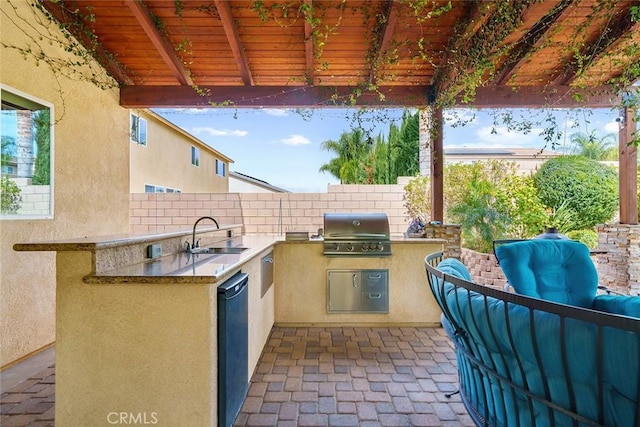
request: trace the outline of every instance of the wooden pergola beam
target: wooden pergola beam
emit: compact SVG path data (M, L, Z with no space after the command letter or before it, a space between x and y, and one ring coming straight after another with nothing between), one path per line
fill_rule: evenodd
M113 78L122 85L131 85L135 84L125 71L125 68L109 53L99 44L94 41L86 32L86 28L81 19L76 15L65 9L62 3L54 2L46 0L39 0L39 2L48 13L59 22L65 25L65 29L71 33L88 51L107 72Z
M244 47L240 37L231 12L230 2L227 0L214 0L225 33L243 81L244 85L249 86L253 86L254 82L247 58L245 54Z
M134 17L154 46L167 66L182 85L194 85L189 72L183 64L181 59L176 55L175 50L164 38L158 30L149 12L141 1L133 0L127 0L125 3L132 13Z
M388 0L384 5L383 17L375 25L380 29L374 33L381 34L380 40L375 41L376 43L375 49L370 56L372 59L372 65L369 80L372 84L376 84L377 78L376 72L378 66L380 66L382 59L390 44L394 34L398 16L398 11L401 6L400 2Z
M449 56L448 52L454 52L463 47L479 30L488 21L499 4L496 0L491 2L469 2L467 12L457 26L463 29L450 40L448 47L444 52L440 65L436 74L433 80L433 84L440 90L444 89L453 82L460 71L456 67L449 63Z
M387 108L422 107L428 104L428 86L392 86L380 87L375 91L368 91L356 86L333 87L325 86L200 86L198 93L192 88L184 86L125 86L120 89L120 105L129 108L144 108L148 107L167 108L207 107L250 108L270 107L295 108L357 107L362 106ZM351 100L356 91L361 94L357 100L357 105L352 105Z
M308 19L305 19L304 27L305 33L305 37L304 41L305 51L306 75L307 81L310 85L314 83L315 74L314 47L313 32L313 28L311 24ZM313 0L304 0L305 5L307 6L309 10L313 11Z
M268 107L294 108L353 107L361 106L387 108L424 107L430 104L429 100L430 86L382 86L376 91L367 91L355 86L200 86L198 92L188 86L123 86L120 90L120 105L129 108L148 108L152 107L165 108L209 107L251 108ZM467 103L459 102L453 107L470 108L602 108L619 105L619 97L613 89L608 86L586 89L580 89L567 86L548 87L544 86L532 86L515 89L507 86L478 88L475 100ZM363 92L357 99L356 105L350 105L353 94Z
M443 139L443 112L442 108L438 108L432 107L430 112L431 116L430 120L432 129L430 145L430 157L431 163L430 167L431 203L431 220L444 222L444 185L443 166L444 162ZM435 136L435 140L431 138Z
M475 99L467 103L460 102L455 105L459 107L484 108L600 108L613 107L620 104L620 97L612 86L601 86L589 88L577 88L569 86L522 86L517 88L509 86L489 86L476 89Z
M602 56L624 36L635 29L637 31L640 26L637 22L632 19L631 4L628 9L618 15L617 19L605 28L598 40L591 43L584 44L580 53L580 63L576 59L565 66L561 73L553 80L552 84L565 85L571 84L579 75L587 71L589 67L597 62L598 58ZM586 64L582 69L581 64Z
M575 0L559 0L550 13L546 15L527 31L526 35L510 50L507 60L503 65L500 71L496 75L494 82L497 85L505 85L513 75L517 73L520 68L527 63L529 53L534 51L542 46L546 40L545 37L548 33L554 24L567 18L570 13L567 9Z
M636 146L631 144L634 133L637 129L637 123L635 122L636 112L631 108L625 108L624 112L622 125L619 132L619 187L620 209L620 224L638 224L638 199L637 194L638 190L637 183L638 150Z

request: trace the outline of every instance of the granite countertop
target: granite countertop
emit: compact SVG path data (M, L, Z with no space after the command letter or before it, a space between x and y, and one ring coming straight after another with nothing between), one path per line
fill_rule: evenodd
M106 236L98 236L59 240L44 241L40 242L17 243L12 246L15 251L91 251L122 246L129 246L135 244L152 243L159 240L192 235L192 231L188 230L177 231L154 234L122 234ZM229 225L222 225L218 228L210 226L202 226L197 229L197 235L208 232L229 231L242 227L242 224L231 224Z
M224 254L202 253L190 254L183 251L172 253L153 259L148 259L118 268L111 269L83 277L83 281L88 284L141 283L167 283L214 284L226 278L239 269L247 262L277 244L323 244L323 238L311 238L307 240L285 240L285 236L275 235L243 235L234 237L228 241L232 246L249 248L238 254ZM178 231L156 234L138 235L128 234L43 242L19 243L14 245L15 251L86 251L115 250L119 253L134 245L146 244L174 238L191 237L192 231ZM420 244L431 243L446 243L445 239L423 238L409 238L403 235L392 235L391 240L393 244L402 243ZM242 224L223 225L219 229L212 227L200 227L197 234L213 231L222 231L238 229Z
M248 249L238 254L213 254L201 253L191 254L183 252L168 255L155 259L149 259L144 262L94 275L84 277L83 281L90 284L123 283L200 283L210 284L216 283L228 277L245 263L270 248L282 238L276 236L244 236L233 237L233 247L247 247Z

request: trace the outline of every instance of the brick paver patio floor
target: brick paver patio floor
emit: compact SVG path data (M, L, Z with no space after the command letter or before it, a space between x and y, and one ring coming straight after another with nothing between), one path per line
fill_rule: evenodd
M457 394L447 398L444 394L454 391L457 385L454 354L451 344L441 328L351 327L325 328L292 328L274 327L251 381L249 392L236 423L237 426L401 426L474 426ZM54 426L54 366L50 366L0 394L0 423L2 427L25 426Z
M458 395L448 398L444 395L457 389L457 379L454 350L441 328L399 328L391 327L351 328L287 328L275 327L261 357L260 362L252 378L248 394L236 424L240 426L435 426L474 426Z

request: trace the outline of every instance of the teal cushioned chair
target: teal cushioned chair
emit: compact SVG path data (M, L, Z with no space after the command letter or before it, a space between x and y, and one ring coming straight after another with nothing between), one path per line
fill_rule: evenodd
M588 247L581 242L569 240L524 240L501 245L495 248L495 254L509 283L516 293L554 302L634 317L640 317L640 298L616 295L596 295L598 287L598 273L591 259Z

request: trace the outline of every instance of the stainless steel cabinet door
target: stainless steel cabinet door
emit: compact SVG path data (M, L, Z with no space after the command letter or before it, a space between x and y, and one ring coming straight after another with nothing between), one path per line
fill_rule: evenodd
M334 271L328 271L327 277L328 285L328 312L345 312L358 311L360 307L361 293L361 272L358 270L344 270L342 271L336 270Z

